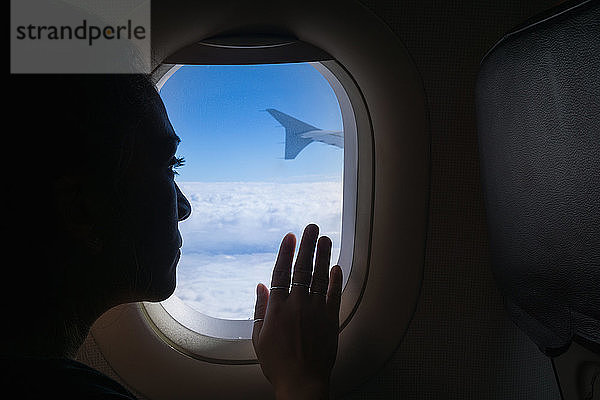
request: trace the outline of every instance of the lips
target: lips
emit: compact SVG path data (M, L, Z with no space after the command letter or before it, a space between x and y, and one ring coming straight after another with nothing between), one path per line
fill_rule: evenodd
M172 269L177 267L179 261L181 256L181 251L182 250L178 249L172 265L171 267Z
M178 246L179 250L182 246L183 242L181 234L179 230L177 230Z

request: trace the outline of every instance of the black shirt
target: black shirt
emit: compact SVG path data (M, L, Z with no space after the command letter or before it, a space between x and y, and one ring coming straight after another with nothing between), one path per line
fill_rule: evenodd
M0 356L3 388L11 398L19 399L28 398L50 398L55 396L60 399L83 399L136 400L135 396L121 385L100 372L79 362L64 358L16 357Z

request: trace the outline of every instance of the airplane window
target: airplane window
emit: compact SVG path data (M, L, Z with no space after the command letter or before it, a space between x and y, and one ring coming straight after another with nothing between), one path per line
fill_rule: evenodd
M340 253L342 221L344 154L344 140L341 109L334 91L322 74L309 63L259 65L184 65L174 71L159 89L175 133L182 139L176 155L183 158L175 180L192 205L192 215L179 225L184 242L178 270L177 285L174 295L193 309L209 316L222 319L247 320L253 317L256 283L261 282L270 287L271 274L281 239L288 231L297 234L297 247L303 228L310 222L320 226L320 234L329 236L333 242L331 266L337 262Z

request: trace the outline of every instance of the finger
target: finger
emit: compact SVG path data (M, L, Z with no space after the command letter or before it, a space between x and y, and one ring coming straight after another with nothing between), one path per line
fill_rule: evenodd
M325 301L329 283L329 269L331 253L331 240L326 236L322 236L318 241L316 250L315 263L310 290L311 294Z
M258 344L258 340L262 327L266 313L269 295L268 289L260 282L257 286L257 297L255 306L254 317L254 322L252 336L253 345L255 349Z
M319 230L318 226L314 224L308 224L304 230L294 268L292 280L292 288L291 293L308 293L308 288L310 285L313 266L313 257ZM295 284L299 284L303 286L293 285Z
M274 299L287 297L290 284L291 269L295 248L296 239L294 233L288 233L282 240L272 276L271 285L271 295L275 296Z
M326 303L327 311L332 321L339 321L339 313L341 300L342 286L342 271L340 265L335 265L330 272L330 277Z

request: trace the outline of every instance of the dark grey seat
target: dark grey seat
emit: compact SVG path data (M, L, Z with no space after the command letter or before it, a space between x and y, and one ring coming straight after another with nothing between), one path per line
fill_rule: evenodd
M592 355L600 354L600 1L585 1L579 3L569 2L523 25L507 35L490 50L482 62L476 90L476 97L482 182L488 223L492 269L512 320L551 358L565 353L574 341ZM600 371L597 385L600 391Z

